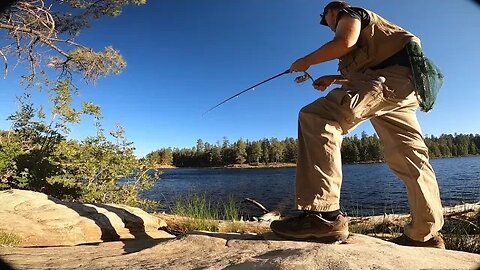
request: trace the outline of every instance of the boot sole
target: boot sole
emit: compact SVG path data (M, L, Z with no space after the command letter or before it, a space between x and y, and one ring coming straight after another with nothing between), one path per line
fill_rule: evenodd
M272 230L275 234L283 238L290 240L312 240L317 242L328 243L341 242L345 242L349 236L349 232L347 231L342 231L330 232L322 234L316 234L310 233L312 234L296 235L288 235L277 232Z

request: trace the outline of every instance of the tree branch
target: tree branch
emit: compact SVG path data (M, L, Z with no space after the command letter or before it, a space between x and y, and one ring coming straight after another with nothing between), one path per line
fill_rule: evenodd
M8 74L8 61L5 55L2 51L3 50L0 50L0 54L4 59L5 65L5 69L4 74L5 72L4 78L6 78Z
M9 30L13 32L20 32L29 34L33 35L39 39L39 40L47 45L68 59L69 55L58 47L52 42L51 38L45 36L45 34L40 31L39 31L24 27L22 27L0 23L0 28L6 29Z

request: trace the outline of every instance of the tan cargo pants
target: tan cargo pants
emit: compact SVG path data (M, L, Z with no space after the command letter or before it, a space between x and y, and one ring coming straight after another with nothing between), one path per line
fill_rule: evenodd
M412 221L405 228L405 233L412 239L425 242L443 227L443 212L439 194L439 189L433 169L429 163L428 150L424 142L416 115L418 104L415 94L410 69L400 66L394 66L379 70L371 70L349 76L349 83L333 90L327 95L302 108L299 114L299 148L296 179L296 208L303 210L332 211L340 208L340 190L342 182L341 151L342 136L369 118L385 148L384 156L385 160L398 177L402 179L406 186ZM387 79L382 83L380 77Z

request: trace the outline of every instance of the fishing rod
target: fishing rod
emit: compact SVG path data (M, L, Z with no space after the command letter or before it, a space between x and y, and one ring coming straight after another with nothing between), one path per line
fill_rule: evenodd
M218 107L235 98L248 91L253 89L258 86L274 79L286 74L291 73L289 69L288 69L284 71L267 79L252 86L228 98L219 103L208 110L204 112L202 116L213 110ZM313 82L314 82L313 78L306 72L304 70L304 75L299 76L295 78L295 82L298 83L302 83L309 79Z

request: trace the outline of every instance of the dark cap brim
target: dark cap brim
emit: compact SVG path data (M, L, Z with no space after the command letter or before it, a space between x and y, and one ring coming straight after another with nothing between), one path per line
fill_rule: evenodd
M324 11L322 15L321 15L322 17L320 23L321 25L328 26L327 22L326 21L325 16L329 9L341 9L346 8L351 6L346 2L342 1L333 1L329 3L324 7Z
M320 24L325 26L329 26L328 25L325 18L325 14L326 13L322 14Z

